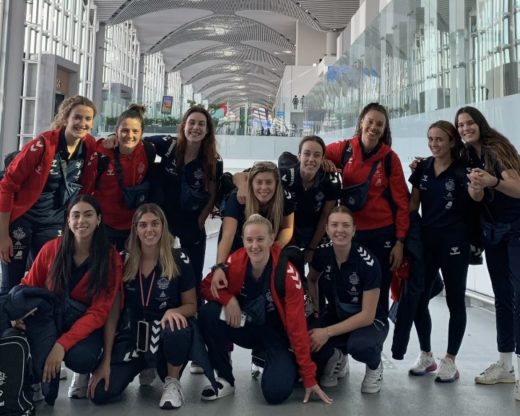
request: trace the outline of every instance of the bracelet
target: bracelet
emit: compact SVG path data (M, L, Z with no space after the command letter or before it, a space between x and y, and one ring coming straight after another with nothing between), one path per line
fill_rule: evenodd
M226 263L220 262L211 267L211 273L213 273L218 269L220 269L224 271L225 273L227 270L228 266Z
M501 181L501 178L497 176L496 180L497 178L497 180L496 184L490 187L492 189L493 189L497 188Z

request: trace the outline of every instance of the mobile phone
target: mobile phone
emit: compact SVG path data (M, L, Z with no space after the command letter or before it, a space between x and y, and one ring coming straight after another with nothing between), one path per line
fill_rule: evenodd
M241 312L241 314L240 327L244 327L246 323L247 318L247 314L243 312ZM224 305L221 309L220 316L219 314L219 319L226 322L225 306L224 308Z
M136 350L140 352L147 352L149 347L149 322L142 320L137 322L137 333L136 346Z

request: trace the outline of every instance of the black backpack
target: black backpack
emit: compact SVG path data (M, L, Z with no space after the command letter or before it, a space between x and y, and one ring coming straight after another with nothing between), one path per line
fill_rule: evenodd
M30 377L32 365L29 344L24 333L14 328L5 330L0 338L0 414L7 416L26 416L35 414L35 410L32 400L32 393Z

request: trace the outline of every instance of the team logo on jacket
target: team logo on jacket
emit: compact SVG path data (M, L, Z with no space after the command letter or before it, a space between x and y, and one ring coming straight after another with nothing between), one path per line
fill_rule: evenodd
M453 192L455 189L455 183L453 179L451 178L447 180L445 184L445 187L448 192Z
M324 279L329 280L331 280L330 274L331 272L331 266L329 265L327 266L326 267L324 271L324 276L323 274Z
M451 209L453 205L453 201L448 201L446 205L445 204L445 209L447 210Z
M157 287L158 285L159 289L163 291L167 289L169 285L169 282L167 278L163 277L161 277L157 282Z
M460 250L458 246L454 247L451 247L450 254L450 256L459 255L461 254Z
M359 277L356 272L354 272L349 276L349 280L350 284L354 285L358 285L360 280Z
M301 289L302 285L300 280L299 275L297 271L292 264L289 264L287 268L287 276L289 276L292 280L296 282L295 286L298 290Z
M363 247L359 247L357 250L358 253L363 260L364 260L367 265L372 267L374 263L374 259L371 256Z
M143 174L145 170L145 166L143 162L140 162L138 166L137 170L139 174Z
M26 237L26 233L24 231L22 227L17 227L12 233L12 237L18 241L23 239Z

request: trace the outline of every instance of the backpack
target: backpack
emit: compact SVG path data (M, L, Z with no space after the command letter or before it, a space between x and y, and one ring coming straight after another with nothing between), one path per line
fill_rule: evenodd
M21 151L20 150L16 150L7 154L4 158L4 169L0 171L0 180L3 178L8 167L16 157ZM45 147L45 143L44 139L41 135L39 138L44 147ZM42 155L42 159L40 160L40 164L43 159L45 152Z
M35 410L32 400L32 393L30 377L32 365L29 344L24 333L14 328L5 330L0 338L0 414L8 416L26 416L35 414Z
M304 252L297 246L292 245L290 246L286 246L281 250L275 270L275 289L280 299L283 300L285 296L285 286L287 267L287 263L290 262L295 267L299 274L301 282L304 275L304 267L305 263Z

